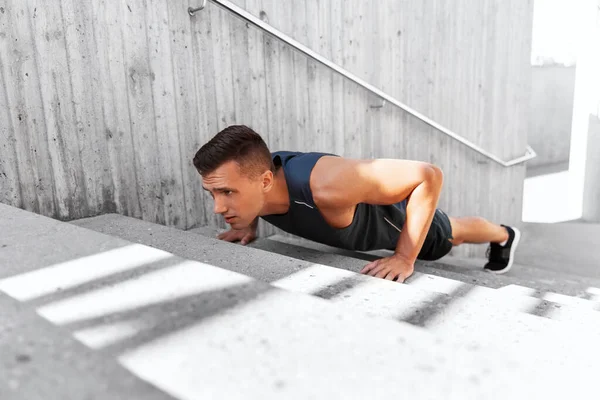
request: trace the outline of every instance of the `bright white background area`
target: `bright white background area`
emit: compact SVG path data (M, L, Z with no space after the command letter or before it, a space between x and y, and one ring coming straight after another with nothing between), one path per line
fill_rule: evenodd
M559 64L567 66L575 66L578 38L577 34L578 18L578 8L575 3L581 2L581 0L535 0L534 5L533 30L532 33L532 48L531 63L535 66L541 66L551 64Z
M569 170L527 178L524 183L522 220L526 222L557 222L573 220L581 218L583 197L588 127L588 104L594 103L595 94L591 91L600 75L595 69L600 65L596 49L597 41L595 27L597 15L597 6L593 0L535 0L534 7L531 62L533 66L556 65L573 66L577 63L569 165Z
M537 176L525 179L524 186L523 209L522 217L524 222L537 222L550 223L566 221L577 219L581 217L580 210L569 206L569 171L561 171L561 172Z

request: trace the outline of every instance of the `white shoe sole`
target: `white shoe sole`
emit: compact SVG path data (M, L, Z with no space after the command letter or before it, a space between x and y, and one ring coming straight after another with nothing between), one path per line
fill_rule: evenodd
M520 232L517 228L511 227L514 231L515 232L515 236L512 244L509 257L509 261L507 265L504 269L495 271L491 270L487 270L493 273L498 275L507 273L512 267L512 266L514 262L514 256L516 249L517 248L521 237L521 233Z

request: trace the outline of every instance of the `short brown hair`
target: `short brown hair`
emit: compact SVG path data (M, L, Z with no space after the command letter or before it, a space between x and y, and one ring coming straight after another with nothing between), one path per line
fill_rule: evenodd
M241 171L252 178L256 177L266 170L275 170L269 149L260 135L247 126L241 125L233 125L224 129L218 133L209 141L200 148L194 156L193 163L199 173L203 176L212 172L225 163L234 160L240 167Z

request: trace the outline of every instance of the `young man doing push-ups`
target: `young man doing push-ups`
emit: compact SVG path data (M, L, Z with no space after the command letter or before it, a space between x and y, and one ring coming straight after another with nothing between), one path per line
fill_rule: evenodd
M499 274L510 271L520 236L519 231L513 227L495 224L479 217L451 218L437 207L443 182L443 172L436 166L423 162L395 159L351 159L325 153L280 151L272 153L259 135L247 126L235 125L221 131L197 151L193 161L202 178L203 187L214 198L214 212L223 215L231 230L220 235L220 239L248 243L255 238L259 217L289 233L331 246L358 251L385 249L393 250L394 254L369 263L360 272L377 277L402 282L413 273L416 259L435 260L447 255L452 247L465 243L490 243L489 260L484 269Z

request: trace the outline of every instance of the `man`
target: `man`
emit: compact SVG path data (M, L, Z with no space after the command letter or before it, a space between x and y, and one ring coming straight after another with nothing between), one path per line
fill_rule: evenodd
M390 159L361 160L345 158L325 153L271 152L258 134L246 126L230 126L220 132L198 150L193 161L202 178L203 187L214 198L214 212L223 215L232 229L220 235L220 239L247 244L256 237L258 217L290 233L331 246L362 251L381 249L395 250L392 256L379 259L365 266L360 272L377 277L402 282L413 273L416 259L435 260L447 255L452 247L464 243L490 243L489 261L484 268L499 275L511 269L520 234L516 228L494 224L478 217L453 218L436 208L443 182L443 173L438 167L424 162Z

